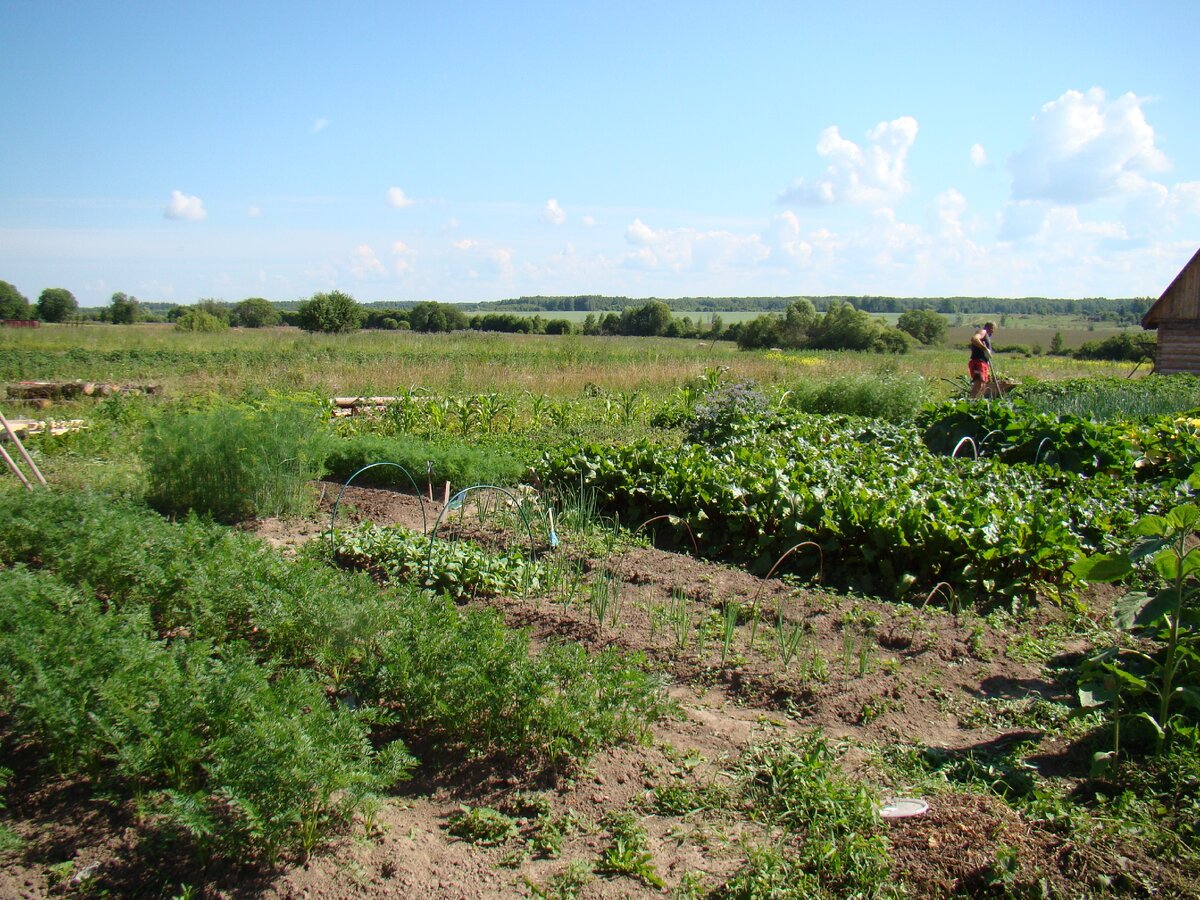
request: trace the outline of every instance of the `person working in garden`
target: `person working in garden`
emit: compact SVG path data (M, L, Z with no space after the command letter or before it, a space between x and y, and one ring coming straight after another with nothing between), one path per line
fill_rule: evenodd
M986 322L971 338L970 347L971 353L968 365L969 372L972 383L969 397L973 400L978 399L985 391L990 375L990 362L992 355L992 346L991 339L996 325L992 322Z

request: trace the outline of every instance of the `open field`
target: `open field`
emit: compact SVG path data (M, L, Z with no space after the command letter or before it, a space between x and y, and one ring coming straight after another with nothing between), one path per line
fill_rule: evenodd
M458 392L523 391L569 396L591 383L612 390L665 391L711 367L728 367L732 378L782 384L797 377L821 380L854 374L913 374L932 381L960 377L965 371L965 334L954 332L947 347L915 350L900 357L838 352L741 353L729 342L611 337L510 335L468 332L426 335L401 332L364 332L348 335L310 335L293 328L239 330L212 335L175 332L170 326L147 325L131 327L91 326L48 326L35 330L0 329L0 379L155 380L174 393L256 391L281 385L325 395L390 394L414 386ZM1020 379L1053 380L1094 375L1124 376L1132 365L1045 357L1003 359L1005 374ZM1046 335L1022 333L1021 342L1032 343ZM1003 332L996 344L1007 343Z
M287 328L196 336L154 326L0 330L0 377L7 381L65 379L162 384L164 394L70 401L40 414L84 419L84 431L29 440L52 489L30 494L0 482L0 896L707 897L1191 896L1200 867L1200 763L1195 712L1178 699L1200 689L1200 634L1168 601L1196 597L1192 469L1200 458L1200 392L1194 379L1123 378L1132 366L1023 355L997 361L1027 392L1014 403L960 403L965 352L946 348L902 354L739 352L730 345L671 339L384 333L316 337ZM1141 518L1142 541L1165 529L1153 569L1120 567ZM1150 607L1115 617L1131 584L1162 593ZM330 396L391 396L334 418ZM928 809L910 818L883 818L896 798L918 798ZM1119 706L1104 691L1104 679L1125 679ZM1104 553L1090 580L1074 568Z

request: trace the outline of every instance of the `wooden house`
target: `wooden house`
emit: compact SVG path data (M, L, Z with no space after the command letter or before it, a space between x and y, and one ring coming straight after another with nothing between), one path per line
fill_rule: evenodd
M1144 329L1158 329L1154 371L1161 374L1186 373L1200 374L1200 250L1198 250L1158 300L1154 303L1140 321Z

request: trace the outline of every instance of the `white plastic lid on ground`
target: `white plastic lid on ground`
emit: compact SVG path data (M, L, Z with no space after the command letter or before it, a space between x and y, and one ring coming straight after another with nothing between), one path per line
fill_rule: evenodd
M930 808L926 801L915 798L894 798L887 800L879 810L880 816L885 819L904 818L923 814Z

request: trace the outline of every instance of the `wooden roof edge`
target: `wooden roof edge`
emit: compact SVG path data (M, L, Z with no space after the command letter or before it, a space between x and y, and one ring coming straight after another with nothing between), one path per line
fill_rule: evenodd
M1172 281L1159 298L1142 317L1141 324L1144 329L1157 328L1158 320L1157 312L1174 290L1187 271L1194 265L1200 265L1200 248L1180 270Z

